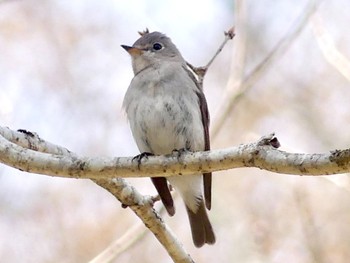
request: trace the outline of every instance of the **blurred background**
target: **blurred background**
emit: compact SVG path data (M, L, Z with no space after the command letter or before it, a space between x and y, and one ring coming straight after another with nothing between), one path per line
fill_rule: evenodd
M131 45L139 37L137 32L147 28L163 32L170 36L188 62L198 66L206 64L224 38L223 32L235 24L236 38L229 42L210 68L204 83L212 122L212 149L224 148L255 140L261 136L275 131L284 151L311 153L348 148L350 144L350 49L349 18L350 2L346 0L309 2L304 0L236 0L152 1L86 0L64 1L52 0L0 1L0 125L37 132L42 138L84 156L134 156L138 153L122 108L123 97L133 76L129 56L119 45ZM251 168L215 173L213 185L213 204L210 216L217 235L217 244L197 249L193 246L185 210L180 200L176 201L177 214L173 217L163 216L196 262L347 262L350 257L350 188L348 175L312 177L275 174ZM2 262L88 262L140 221L129 209L122 209L120 204L112 195L88 180L63 179L24 173L0 164L0 258ZM112 262L172 262L166 252L150 232L116 258ZM156 194L149 179L129 180L142 194Z

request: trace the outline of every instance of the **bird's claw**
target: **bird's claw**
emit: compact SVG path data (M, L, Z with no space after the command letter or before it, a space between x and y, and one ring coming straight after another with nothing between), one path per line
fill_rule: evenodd
M144 152L140 154L135 156L136 157L133 157L132 161L135 161L136 160L138 164L138 169L140 169L140 165L143 158L148 158L148 156L154 156L154 154L149 152Z
M189 150L185 148L180 148L182 149L174 149L172 152L173 155L177 155L177 157L179 160L182 155L183 154L189 152Z

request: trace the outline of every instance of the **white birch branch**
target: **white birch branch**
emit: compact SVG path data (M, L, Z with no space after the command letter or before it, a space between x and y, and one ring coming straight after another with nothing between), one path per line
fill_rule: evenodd
M127 205L143 222L147 228L151 231L162 245L163 245L167 252L174 262L183 263L194 263L189 254L187 254L182 244L177 239L171 230L164 222L159 214L153 207L153 199L149 196L143 196L132 186L119 177L115 179L93 179L94 182L108 191L118 199L123 205Z
M5 133L1 132L4 128L0 128L0 151L0 162L23 171L62 177L92 179L105 179L135 177L165 177L177 174L185 176L189 174L201 172L210 172L245 167L254 167L278 173L301 175L326 175L350 172L350 149L333 151L326 153L305 154L299 153L290 153L278 150L276 146L279 142L273 134L263 137L256 142L224 149L201 152L190 152L182 153L180 157L176 154L144 158L140 165L130 157L100 158L79 157L67 150L68 155L50 154L35 151L38 147L33 141L37 140L44 145L44 141L38 137L32 137L32 142L26 145L33 149L27 149L7 140L4 136Z

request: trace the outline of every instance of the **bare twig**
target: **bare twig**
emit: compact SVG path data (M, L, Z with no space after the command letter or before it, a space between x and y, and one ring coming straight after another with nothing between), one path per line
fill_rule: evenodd
M222 50L229 40L233 39L235 35L234 30L234 28L232 27L226 32L224 32L225 39L224 40L214 55L205 66L200 67L196 67L191 64L188 62L186 62L188 66L197 76L200 87L203 87L203 84L204 78L208 69L212 63L218 55Z
M228 41L233 39L235 35L234 27L232 27L226 32L224 32L225 38L222 44L221 44L219 48L211 59L204 68L208 69L219 54L222 50Z

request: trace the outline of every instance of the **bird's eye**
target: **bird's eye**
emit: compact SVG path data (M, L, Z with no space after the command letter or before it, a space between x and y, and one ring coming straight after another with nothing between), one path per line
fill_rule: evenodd
M154 43L153 45L153 49L156 50L161 50L163 48L162 44L158 43Z

